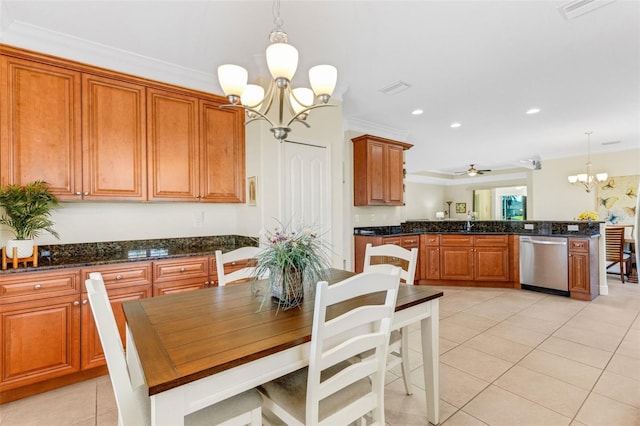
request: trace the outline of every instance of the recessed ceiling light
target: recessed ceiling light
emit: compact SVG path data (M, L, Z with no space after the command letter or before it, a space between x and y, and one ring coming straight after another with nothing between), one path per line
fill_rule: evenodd
M424 111L421 109L416 109L412 111L412 114L415 115L419 115L423 114Z
M539 113L540 111L540 109L538 108L530 108L530 109L526 111L526 114L530 115Z
M451 128L457 128L461 127L461 123L457 122L455 122L450 125Z

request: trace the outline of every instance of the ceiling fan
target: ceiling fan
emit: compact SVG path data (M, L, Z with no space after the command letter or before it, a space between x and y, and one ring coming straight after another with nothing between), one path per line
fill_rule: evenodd
M491 172L491 170L489 169L480 169L480 170L475 168L473 163L471 163L469 169L465 171L455 172L456 175L460 175L465 174L472 177L477 175L478 174L483 174L486 172Z

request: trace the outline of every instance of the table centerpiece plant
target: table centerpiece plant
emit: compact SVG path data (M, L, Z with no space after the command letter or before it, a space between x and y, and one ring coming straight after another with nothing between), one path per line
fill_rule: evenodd
M258 254L257 259L256 276L268 276L269 288L264 293L265 298L272 297L278 300L278 309L287 310L299 306L303 301L305 289L312 294L318 281L327 279L330 260L327 254L328 250L326 242L321 238L319 234L305 227L295 231L290 231L285 227L281 226L273 231L263 231L263 240L266 244L265 248ZM254 285L254 293L259 293L262 289Z
M18 258L26 258L33 255L33 241L45 230L58 239L58 234L53 228L53 222L50 218L51 211L58 207L58 200L51 192L47 182L38 179L23 186L15 184L7 185L0 190L0 207L4 208L4 212L0 217L0 224L10 227L15 235L15 239L6 241L7 256L11 255L13 247L18 247Z

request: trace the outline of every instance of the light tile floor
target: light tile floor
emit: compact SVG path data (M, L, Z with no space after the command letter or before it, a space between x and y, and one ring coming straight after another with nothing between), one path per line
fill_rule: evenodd
M441 320L440 417L445 426L469 425L590 425L625 426L640 425L640 286L636 284L620 284L617 278L608 280L610 295L587 302L521 290L443 287L445 295L440 302ZM108 376L99 378L0 406L0 426L53 425L117 425L117 412ZM385 411L388 425L426 425L424 392L418 328L412 327L410 341L414 395L406 396L398 368L387 374Z

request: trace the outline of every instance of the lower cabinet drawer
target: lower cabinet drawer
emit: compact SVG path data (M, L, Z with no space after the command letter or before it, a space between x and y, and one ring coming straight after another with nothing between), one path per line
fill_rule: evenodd
M194 258L157 261L153 263L153 283L175 282L178 280L183 280L195 278L204 278L203 282L208 281L209 269L209 257L192 257Z
M153 297L176 293L197 290L206 288L210 285L207 277L202 278L198 278L186 280L175 280L170 282L160 283L155 283L153 286Z
M108 289L113 289L135 285L143 285L152 284L152 266L151 262L139 262L128 264L121 264L88 268L83 268L81 272L83 286L83 291L87 291L84 287L85 280L88 279L91 272L100 272L103 278L105 285Z
M50 272L16 273L9 276L5 275L0 276L0 304L9 303L60 296L80 294L80 276L77 269L68 269L63 271Z

